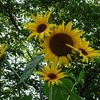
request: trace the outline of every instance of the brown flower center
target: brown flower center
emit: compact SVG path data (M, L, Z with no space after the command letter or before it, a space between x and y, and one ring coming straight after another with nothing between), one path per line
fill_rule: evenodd
M54 73L50 73L48 76L51 80L58 78L57 77Z
M83 55L88 55L88 53L83 49L79 48L79 51L80 49Z
M55 55L59 57L60 56L67 56L67 53L68 55L71 51L73 49L65 45L68 44L72 46L73 46L73 41L71 37L66 34L62 33L60 33L55 35L51 38L49 45L49 46L51 50Z
M37 28L37 32L40 33L44 31L46 31L44 30L48 27L44 24L40 24Z

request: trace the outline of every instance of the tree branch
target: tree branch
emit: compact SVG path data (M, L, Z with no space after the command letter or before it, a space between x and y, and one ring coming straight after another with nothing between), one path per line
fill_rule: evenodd
M11 19L12 23L18 31L19 33L20 31L20 30L17 25L14 18L13 17L11 13L10 13L8 8L0 1L1 6L2 6L7 13L9 18Z
M87 82L83 85L85 86L81 89L80 96L81 96L87 87L90 83L100 72L100 70L98 71L96 71L93 76L92 74L91 77L90 77L85 80Z

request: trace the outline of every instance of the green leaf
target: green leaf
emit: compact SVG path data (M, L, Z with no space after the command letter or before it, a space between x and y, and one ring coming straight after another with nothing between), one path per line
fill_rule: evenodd
M54 98L55 96L54 100L67 100L67 98L70 94L70 96L69 100L81 100L81 99L76 93L72 91L68 88L62 85L57 86L54 88L56 88L55 90L55 94Z
M61 78L62 84L57 85L59 86L59 85L67 87L70 91L73 85L72 81L68 79L64 78L62 80ZM47 83L45 82L43 86L43 91L46 96L49 96L49 88ZM56 88L56 85L53 86L53 91L54 97L57 95L59 88ZM65 97L69 96L65 94L66 96ZM62 94L61 93L61 95L62 95ZM61 98L62 98L62 97L61 96Z
M49 96L49 88L47 83L45 82L43 86L43 91L46 96Z
M73 85L72 81L66 78L63 78L62 80L61 78L62 84L60 84L70 89L70 91Z
M43 56L39 55L37 56L32 59L32 61L27 64L25 69L22 75L19 83L23 82L25 80L32 74L33 70L38 64L42 59L43 61Z
M94 59L95 62L100 63L100 58L96 57Z
M76 93L75 89L73 88L72 92L71 90L73 86L73 84L71 80L64 78L60 81L62 81L62 84L56 85L55 84L53 91L54 89L53 93L54 97L53 95L54 99L52 100L67 100L68 96L70 95L70 96L69 100L82 100L80 98Z
M79 74L78 81L79 83L81 80L84 76L85 71L83 70L81 70Z
M72 80L73 78L76 83L76 78L73 73L71 73L67 75L72 78Z

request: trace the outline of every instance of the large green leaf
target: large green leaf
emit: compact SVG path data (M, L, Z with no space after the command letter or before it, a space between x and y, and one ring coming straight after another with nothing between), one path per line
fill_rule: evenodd
M67 100L68 97L69 95L69 99L68 100L80 100L82 99L73 91L72 91L68 88L62 85L59 86L56 86L56 89L55 92L56 90L55 94L56 93L54 97L54 100Z
M60 84L61 86L65 86L71 90L71 89L73 85L72 81L68 79L63 78L62 80L61 78L62 84ZM45 82L43 86L43 91L45 94L45 95L49 96L49 88L47 83ZM53 91L54 93L58 91L54 91L57 89L56 88L54 84L53 89L55 90ZM60 85L58 85L58 86L59 86Z
M67 100L68 96L70 96L69 99L70 100L81 100L81 99L76 93L74 88L72 92L71 90L73 86L73 84L71 80L65 78L61 80L62 82L62 84L56 85L53 86L53 100ZM44 84L43 90L46 96L49 96L49 88L47 84Z
M66 78L63 78L62 80L61 78L62 84L59 84L66 87L71 90L71 89L73 85L72 81Z
M68 74L68 76L72 78L73 80L74 78L75 83L77 79L76 78L74 74L72 73Z
M33 70L43 58L43 56L39 55L35 57L34 57L31 62L28 63L22 75L19 83L23 82L25 80L32 74Z
M43 91L46 96L49 96L49 88L47 83L45 82L43 86Z

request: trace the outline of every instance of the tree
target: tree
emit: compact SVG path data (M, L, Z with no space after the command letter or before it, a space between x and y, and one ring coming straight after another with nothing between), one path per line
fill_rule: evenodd
M42 84L43 85L36 74L36 72L40 67L44 65L43 62L43 56L37 56L38 51L41 50L39 43L34 37L29 40L30 41L25 41L30 33L30 31L23 29L23 25L28 22L32 22L31 15L32 14L36 15L38 13L36 12L41 13L42 12L43 14L51 9L52 9L52 14L51 14L49 22L51 23L55 23L58 25L62 23L62 20L64 20L66 25L69 21L73 21L73 28L80 28L78 29L83 30L86 32L80 37L84 38L85 36L86 40L90 41L90 46L98 50L100 49L100 33L99 35L100 29L100 17L99 19L100 13L100 5L98 0L86 2L85 0L61 0L63 1L57 0L1 0L0 3L0 44L5 43L7 46L5 53L0 61L0 83L1 87L0 94L0 99L3 100L7 99L12 100L33 100L37 100L41 99L41 94L43 99L43 100L47 100L47 96L48 94L47 92L48 88L46 83L44 87L40 85ZM72 56L73 61L71 64L72 68L70 70L66 68L63 69L67 71L70 73L68 80L61 80L68 86L67 93L69 90L69 94L73 96L71 97L75 97L79 96L87 100L96 100L100 99L100 94L99 90L100 86L99 87L100 81L99 83L100 77L100 58L96 58L95 57L94 62L89 61L88 63L84 62L84 64L80 59L82 58L78 58L74 56ZM76 93L74 94L71 90L70 84L72 86L75 82L76 80L79 81L75 86L73 90ZM61 87L59 88L65 91L64 88ZM28 68L30 68L28 73L27 67ZM65 92L64 97L66 97L66 93ZM58 90L60 89L56 86ZM20 81L21 79L21 83L19 83ZM69 84L66 83L67 81ZM70 96L69 99L70 100Z

